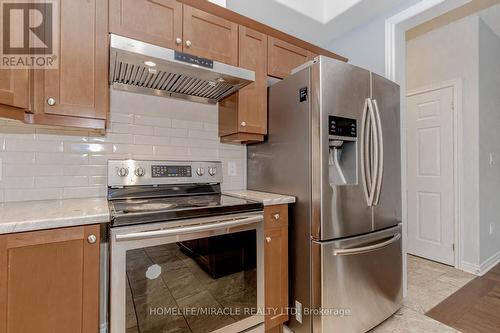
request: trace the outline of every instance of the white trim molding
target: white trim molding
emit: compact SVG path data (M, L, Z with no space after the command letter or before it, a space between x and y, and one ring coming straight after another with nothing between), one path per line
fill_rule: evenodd
M407 216L406 155L406 113L405 109L406 89L406 40L405 35L406 31L465 4L473 0L422 0L403 11L387 19L385 23L385 76L400 85L401 125L401 155L402 159L401 163L402 171L401 175L402 179L402 199L403 205L402 209L403 237L402 243L403 249L403 295L406 296L407 292L407 250L406 245L407 223Z

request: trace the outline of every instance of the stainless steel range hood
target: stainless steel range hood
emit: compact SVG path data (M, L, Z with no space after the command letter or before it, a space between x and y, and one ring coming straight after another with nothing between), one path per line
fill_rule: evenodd
M197 102L214 104L225 97L230 95L255 80L255 72L248 70L179 52L117 35L111 34L110 39L110 84L114 89L159 96L180 98Z

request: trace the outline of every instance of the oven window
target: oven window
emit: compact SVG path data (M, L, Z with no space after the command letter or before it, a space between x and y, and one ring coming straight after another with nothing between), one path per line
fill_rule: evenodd
M256 230L242 232L127 251L126 259L127 263L126 313L127 333L164 332L190 332L194 333L211 332L256 314L257 304Z

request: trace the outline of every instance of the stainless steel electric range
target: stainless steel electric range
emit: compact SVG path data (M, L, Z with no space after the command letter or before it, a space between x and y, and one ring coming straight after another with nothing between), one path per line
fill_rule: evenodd
M237 333L263 324L263 292L263 207L261 203L232 197L221 194L222 166L221 162L109 160L108 165L108 197L112 219L110 231L110 333L149 332L197 332Z

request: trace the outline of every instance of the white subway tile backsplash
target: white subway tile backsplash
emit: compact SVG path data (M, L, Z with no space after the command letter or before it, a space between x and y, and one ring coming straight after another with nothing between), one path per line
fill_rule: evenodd
M19 201L42 200L62 199L62 189L58 188L54 188L48 189L8 189L4 190L4 202Z
M62 176L54 177L35 177L35 187L40 188L53 188L68 187L89 186L89 178L86 176Z
M109 125L106 133L84 130L53 127L26 125L16 121L0 120L0 158L3 162L3 176L0 182L0 202L106 196L107 160L112 159L122 159L133 158L137 159L180 160L222 160L224 176L223 190L240 189L245 186L246 147L238 145L221 144L218 135L218 110L216 105L208 105L158 97L110 90L111 99ZM237 175L229 178L225 169L228 160L234 162L237 169Z
M144 115L135 115L134 118L134 122L135 124L161 127L172 127L172 120L168 118L162 117L155 117Z
M202 129L203 127L203 123L199 121L195 121L179 120L175 119L173 120L172 121L172 127L177 128L196 129Z
M106 196L106 187L102 186L96 186L94 187L67 187L63 189L63 198L66 199L76 198L91 197L101 197Z
M34 177L30 176L29 177L25 176L22 176L18 177L4 177L0 183L0 187L6 189L24 189L33 188L34 186Z

